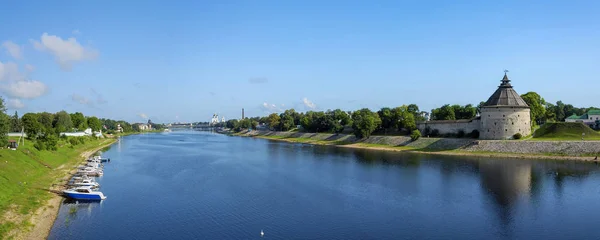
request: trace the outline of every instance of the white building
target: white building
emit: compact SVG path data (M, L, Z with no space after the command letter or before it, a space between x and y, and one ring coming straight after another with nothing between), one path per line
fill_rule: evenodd
M587 113L582 115L583 116L578 116L574 114L570 116L565 119L565 122L580 122L588 125L593 128L598 128L600 124L600 110L589 110Z

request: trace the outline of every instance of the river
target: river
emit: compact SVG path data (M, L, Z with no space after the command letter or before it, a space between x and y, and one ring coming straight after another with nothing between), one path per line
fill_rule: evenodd
M251 138L233 137L205 132L177 132L125 136L102 155L112 160L105 165L104 176L97 179L107 200L94 203L74 203L68 200L61 205L59 213L48 239L261 239L260 232L264 230L264 239L600 239L600 167L594 163L480 158L413 154L288 143Z

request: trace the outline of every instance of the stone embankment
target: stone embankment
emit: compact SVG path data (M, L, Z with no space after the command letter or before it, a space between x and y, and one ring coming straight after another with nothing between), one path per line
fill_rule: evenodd
M486 140L478 140L462 149L466 151L476 151L491 152L508 153L531 154L551 154L573 156L581 156L599 154L600 152L600 141L508 141Z
M524 140L520 141L510 140L482 140L463 138L429 138L423 137L416 141L412 141L408 136L372 136L367 139L358 139L354 136L349 134L305 133L295 132L253 131L242 133L243 136L251 136L271 138L284 140L289 139L309 139L312 141L323 141L324 144L330 143L336 145L365 144L374 144L392 146L404 146L409 147L415 150L432 151L458 150L466 153L473 152L484 152L514 154L537 155L543 154L569 156L589 156L600 155L600 141L532 141Z

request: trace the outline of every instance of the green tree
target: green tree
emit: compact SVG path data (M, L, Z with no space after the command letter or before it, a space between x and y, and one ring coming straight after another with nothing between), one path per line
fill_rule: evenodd
M226 127L230 129L234 129L238 123L238 120L236 119L231 119L226 122Z
M392 126L394 127L401 131L401 130L405 129L409 132L416 128L416 122L414 114L410 112L408 106L404 105L400 106L393 109L392 108L393 121L394 125Z
M544 123L545 121L545 116L546 116L545 112L546 110L544 106L545 104L545 100L538 94L534 92L528 92L528 93L521 95L521 96L526 103L527 103L530 108L530 115L532 128L535 125Z
M34 113L27 113L22 116L21 120L26 134L29 139L36 139L39 134L43 133L44 129L44 128L41 123L38 122L39 115Z
M280 130L279 125L280 127L280 121L281 119L279 115L275 113L271 113L267 118L267 122L266 122L270 129L275 130Z
M21 132L22 128L21 130L22 126L21 121L18 115L17 111L15 111L15 114L11 117L10 122L10 131L13 132Z
M555 116L556 114L556 120L559 121L564 121L567 116L566 117L565 110L565 104L561 101L557 101L556 106L556 111ZM533 110L532 111L533 113Z
M8 143L8 133L10 130L10 119L8 115L6 113L6 108L4 104L4 100L1 96L0 99L0 148L4 148Z
M414 141L418 140L421 136L421 134L419 130L416 129L412 131L410 136L412 141Z
M54 132L53 128L53 124L54 118L53 114L47 112L43 112L39 114L38 120L40 124L44 127L44 132L51 133L49 132Z
M356 111L352 113L353 128L355 136L358 138L369 138L373 131L375 131L381 124L381 120L378 114L373 112L367 108L363 108L363 109Z
M87 123L90 128L94 131L100 131L102 127L102 124L100 120L96 117L91 117L87 118Z
M54 115L53 127L55 128L58 133L63 132L69 132L72 130L73 126L72 120L70 115L65 111L64 110L59 112Z
M280 127L279 127L281 131L288 131L294 128L297 125L294 125L294 119L292 115L283 113L280 116L281 120L280 121Z
M351 123L351 119L349 115L345 112L340 109L335 109L335 110L328 112L329 118L332 122L330 125L330 130L335 133L340 133L344 130L345 126L349 125Z
M477 113L477 107L472 106L471 104L468 104L464 106L455 105L454 109L455 111L455 115L456 119L471 119L475 117Z
M432 112L432 117L431 115L432 120L456 120L455 112L453 107L447 104L445 106L444 104L441 108L433 109Z
M71 119L74 127L81 131L82 131L88 128L87 122L85 117L81 112L77 112L75 113L69 115L71 115Z
M391 109L387 107L383 107L385 108L381 108L377 113L379 116L381 120L381 128L384 129L384 133L387 133L387 130L391 128L396 126L396 123L397 119L395 119Z

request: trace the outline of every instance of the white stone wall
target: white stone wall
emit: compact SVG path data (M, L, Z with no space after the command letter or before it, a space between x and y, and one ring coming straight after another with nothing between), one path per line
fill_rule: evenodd
M467 134L471 133L474 130L479 130L480 126L480 119L474 119L468 122L460 120L455 122L445 121L432 121L417 123L417 127L422 134L425 134L425 130L428 126L432 130L437 129L440 134L449 134L447 133L455 134L462 130Z
M531 134L530 109L526 108L510 107L485 107L481 109L481 118L480 139L494 139L498 140L503 139L511 139L515 133L521 133L522 136L526 136Z

